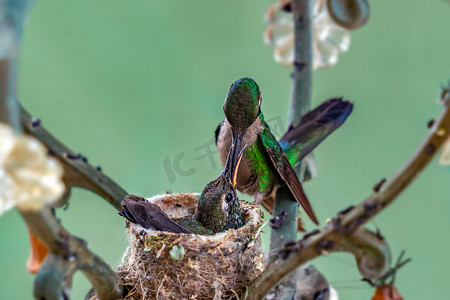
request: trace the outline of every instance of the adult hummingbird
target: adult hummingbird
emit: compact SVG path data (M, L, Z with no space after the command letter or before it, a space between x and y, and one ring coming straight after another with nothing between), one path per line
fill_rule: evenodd
M306 114L298 124L292 125L278 142L271 132L261 111L261 92L256 82L250 78L243 78L234 82L229 89L223 108L225 115L224 121L220 123L215 132L216 142L221 163L225 165L228 155L236 161L242 144L246 146L237 177L237 189L244 193L254 195L256 203L261 203L272 214L275 194L278 187L286 184L294 197L314 223L318 224L317 219L293 167L297 165L304 156L309 153L327 136L341 125L352 111L352 104L341 99L333 99L326 102L314 110Z
M208 183L204 188L199 198L195 215L181 218L172 219L157 205L149 202L144 198L133 195L127 195L121 204L123 209L119 214L127 219L131 222L136 223L147 229L166 231L177 233L198 234L209 235L225 231L229 229L239 229L243 224L239 200L235 190L236 180L236 172L242 157L243 151L241 151L235 168L231 169L232 165L231 162L226 164L222 174L216 179Z

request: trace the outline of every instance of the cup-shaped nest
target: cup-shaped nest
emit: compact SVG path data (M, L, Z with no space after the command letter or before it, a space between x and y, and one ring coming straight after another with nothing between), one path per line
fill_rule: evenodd
M265 267L265 260L262 249L260 233L262 224L260 211L258 207L249 203L241 202L244 221L244 226L236 230L232 229L210 236L191 234L178 234L167 232L147 230L138 225L130 223L127 230L129 241L129 246L125 254L127 261L120 266L117 271L123 285L127 287L129 291L127 299L232 299L243 293L245 287L261 273ZM156 196L147 200L159 206L172 218L194 215L199 194L195 193L185 193L183 194L167 194Z

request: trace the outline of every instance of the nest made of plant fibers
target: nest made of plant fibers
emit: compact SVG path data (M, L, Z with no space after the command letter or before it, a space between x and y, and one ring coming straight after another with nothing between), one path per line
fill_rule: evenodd
M126 262L119 267L117 272L123 285L130 290L126 299L237 299L244 291L246 286L264 270L266 263L261 244L262 214L257 205L241 202L244 219L244 226L236 230L232 229L224 232L209 236L192 234L178 234L166 232L147 230L138 225L129 222L127 232L129 240L129 246L125 254ZM199 194L195 193L185 193L183 194L167 194L156 196L147 200L158 205L172 218L194 215Z

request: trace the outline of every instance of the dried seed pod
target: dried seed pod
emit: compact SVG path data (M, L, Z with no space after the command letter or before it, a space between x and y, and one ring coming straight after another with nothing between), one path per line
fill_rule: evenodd
M350 36L349 31L337 24L329 15L325 0L314 0L313 3L313 65L314 69L331 67L337 63L339 54L347 51L350 44ZM292 66L294 59L294 36L293 32L294 28L292 15L289 11L289 6L287 0L279 0L271 5L267 11L266 18L268 25L265 35L265 40L266 44L274 48L274 57L276 61L286 66ZM309 170L313 172L304 178L304 181L310 175L314 178L314 169L309 161L305 165L309 166ZM303 161L307 160L307 155Z
M327 0L327 6L329 14L336 23L341 26L347 29L352 30L357 29L361 27L366 23L369 18L370 13L370 9L367 0Z

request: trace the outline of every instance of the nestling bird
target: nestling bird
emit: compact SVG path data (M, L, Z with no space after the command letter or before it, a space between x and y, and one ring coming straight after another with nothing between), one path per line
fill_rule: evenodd
M217 147L222 165L228 163L227 157L231 155L235 162L242 145L246 146L237 177L237 189L242 192L254 196L257 204L261 203L272 214L275 194L278 187L286 184L294 197L303 208L312 221L318 224L317 219L293 167L297 165L303 157L312 151L320 142L341 125L352 111L352 103L339 99L333 99L326 102L304 116L298 124L291 125L279 142L274 137L261 112L261 92L255 81L250 78L243 78L236 81L231 85L223 107L226 119L217 128L215 134Z
M240 202L235 189L236 183L236 174L243 152L243 150L238 158L238 162L234 171L230 172L226 164L226 166L223 173L216 179L207 184L200 195L196 212L194 218L203 225L206 229L210 230L214 233L222 232L231 229L239 229L243 224Z
M203 190L199 198L195 215L172 220L160 207L139 196L127 195L121 204L123 209L119 214L127 219L132 223L136 223L147 229L166 231L177 233L191 233L209 235L225 231L229 229L237 229L241 227L243 223L239 200L235 190L236 180L236 172L242 157L243 151L241 151L236 164L234 168L231 168L232 164L227 163L221 175L216 179L208 183Z

